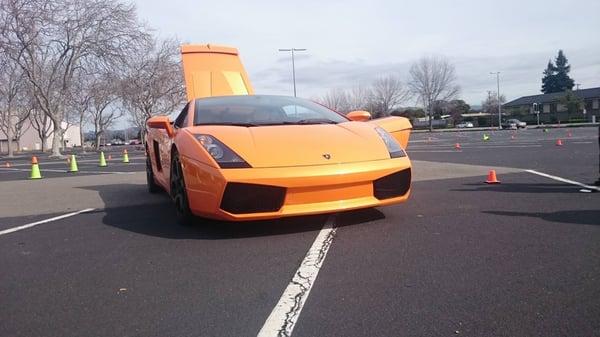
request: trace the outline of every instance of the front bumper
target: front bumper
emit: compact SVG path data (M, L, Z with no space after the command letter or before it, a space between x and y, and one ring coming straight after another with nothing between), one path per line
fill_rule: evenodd
M193 213L199 216L224 220L255 220L333 212L394 204L406 201L410 193L410 175L411 163L407 157L356 163L274 168L222 169L215 168L186 157L182 158L190 207ZM270 195L260 189L254 194L252 189L237 188L233 191L232 186L258 186L276 187L272 190L284 190L284 195L278 208L272 206L274 200L268 200ZM249 212L245 212L243 205L235 205L236 192L240 197L240 203L247 203L256 198ZM260 202L271 203L267 211L260 211Z

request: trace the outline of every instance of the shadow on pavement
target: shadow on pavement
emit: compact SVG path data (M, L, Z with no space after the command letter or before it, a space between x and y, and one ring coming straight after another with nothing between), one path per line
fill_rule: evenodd
M330 214L308 216L301 216L270 220L235 222L219 221L199 218L193 226L182 226L176 223L174 206L166 193L151 196L147 191L146 186L137 184L125 185L114 184L83 187L82 188L96 190L105 203L105 209L89 213L104 213L103 223L110 226L137 233L152 236L173 239L188 239L217 240L280 235L320 230ZM384 214L376 209L359 210L337 213L336 226L340 227L359 224L385 218Z
M542 213L536 212L522 212L500 211L484 211L482 213L498 215L520 217L529 217L538 218L546 221L585 225L600 225L600 210L571 210L567 211L562 211Z
M520 193L579 193L580 187L568 184L535 183L504 183L491 185L483 183L476 183L472 184L463 184L463 186L475 186L472 188L456 189L452 189L449 191L468 192L497 192Z

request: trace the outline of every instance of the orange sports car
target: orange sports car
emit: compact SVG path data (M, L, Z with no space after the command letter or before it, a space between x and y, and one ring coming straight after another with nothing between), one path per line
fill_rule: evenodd
M184 72L189 102L173 122L166 116L156 116L148 120L146 138L148 187L151 192L165 189L174 200L179 222L188 223L196 216L232 221L264 219L331 212L394 204L405 201L409 197L411 182L411 163L405 152L411 128L408 119L397 117L370 120L369 112L357 111L342 115L314 102L294 97L262 95L255 95L235 49L210 45L182 46Z

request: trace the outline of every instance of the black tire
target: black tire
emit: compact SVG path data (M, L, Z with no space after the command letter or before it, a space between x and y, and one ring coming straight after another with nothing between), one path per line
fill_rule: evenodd
M155 182L151 162L149 155L147 155L146 160L146 173L148 192L154 194L160 192L161 190L160 186Z
M170 185L171 196L175 205L177 223L186 226L193 224L195 218L190 209L189 206L182 167L177 153L173 153L171 166Z

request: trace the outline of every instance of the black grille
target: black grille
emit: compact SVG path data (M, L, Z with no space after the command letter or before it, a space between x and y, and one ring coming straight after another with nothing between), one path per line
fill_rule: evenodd
M286 193L286 189L282 187L264 185L240 183L228 183L225 190L221 203L221 209L228 212L236 214L266 212L273 212L277 211L282 207Z
M410 168L389 175L378 179L373 182L374 194L376 198L381 200L401 196L407 193L410 188L411 180L411 170Z

